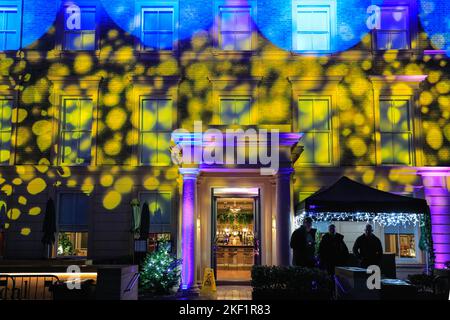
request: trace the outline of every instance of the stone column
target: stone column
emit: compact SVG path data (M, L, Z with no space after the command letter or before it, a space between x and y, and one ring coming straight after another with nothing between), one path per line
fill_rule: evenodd
M276 227L276 264L287 266L291 264L290 253L291 220L292 214L291 183L291 177L294 170L291 168L280 168L280 169L277 175L277 194Z
M182 205L181 237L181 255L182 259L181 280L182 289L185 290L191 289L195 283L195 239L196 231L195 227L196 221L196 187L199 170L196 168L181 168L179 169L183 179L182 194L182 200L181 207Z

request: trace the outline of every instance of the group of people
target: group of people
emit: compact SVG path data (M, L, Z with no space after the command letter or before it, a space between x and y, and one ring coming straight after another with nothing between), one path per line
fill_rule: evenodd
M344 266L348 265L349 259L349 251L344 241L344 236L336 232L336 227L332 223L328 228L328 233L324 234L319 244L318 253L318 264L316 257L316 236L317 230L312 227L312 218L306 217L303 221L303 225L292 233L290 245L293 250L293 265L312 268L318 266L327 271L330 275L334 275L336 266ZM367 224L365 228L364 234L358 237L353 247L353 254L358 260L361 267L366 268L371 265L380 265L383 253L381 241L373 233L373 225Z

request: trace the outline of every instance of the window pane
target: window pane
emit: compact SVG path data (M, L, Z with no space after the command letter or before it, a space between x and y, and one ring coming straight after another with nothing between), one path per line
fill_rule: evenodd
M244 100L236 100L235 103L235 116L234 114L235 119L234 123L236 123L242 125L250 125L251 123L251 115L250 117L251 111L251 101L246 99Z
M391 43L390 49L399 50L404 49L408 49L407 31L403 31L401 32L392 32L391 34L391 38L390 45Z
M11 122L12 110L11 101L7 100L0 100L0 117L1 115L0 124L0 130L4 131L11 130Z
M236 49L235 42L235 37L234 33L222 33L221 40L221 49L226 50L234 50Z
M156 100L143 100L142 103L141 125L141 130L144 131L149 131L156 130L157 126L158 116L158 101Z
M220 109L221 123L225 125L234 124L234 100L223 99L219 102L221 103Z
M81 46L83 50L95 50L95 32L84 32L82 35L82 44Z
M393 128L392 117L391 106L392 102L388 100L380 100L380 130L383 132L391 132Z
M80 33L72 32L66 32L65 35L65 45L64 49L67 50L80 50L82 47L82 37Z
M88 222L89 202L89 198L86 194L80 193L76 193L78 194L74 194L75 202L75 207L73 211L74 216L73 220L74 222L74 226L73 230L76 231L86 230L87 228Z
M20 27L20 19L19 15L17 11L6 11L4 15L5 20L3 25L0 25L1 27L5 26L7 31L18 31Z
M396 234L385 234L385 249L386 253L394 253L397 257L399 252L398 247L398 235Z
M225 31L235 31L235 16L233 12L229 11L223 11L221 14L221 24L220 29L222 32Z
M236 40L235 50L247 51L251 50L251 40L252 36L251 33L246 33L242 34L236 34L235 38Z
M397 8L399 9L391 8L382 8L381 13L381 28L384 30L404 30L408 29L408 12L406 8Z
M91 146L92 140L91 133L90 131L88 132L83 132L79 134L78 155L77 160L77 164L86 164L90 163L91 155Z
M8 163L11 155L11 131L7 132L1 132L0 135L0 163Z
M390 34L387 32L381 31L377 31L376 35L377 39L377 48L380 50L387 50L391 48Z
M411 164L411 154L410 135L407 133L397 133L393 135L393 149L395 161L396 164L403 164L407 165Z
M93 107L93 101L88 99L84 99L80 100L80 112L79 129L82 130L91 131L92 129Z
M145 32L143 41L144 49L147 50L157 50L158 48L158 37L157 33L146 33Z
M84 30L95 30L96 28L96 18L95 9L93 8L82 8L81 15L81 29Z
M158 207L159 211L158 213L159 223L162 224L170 224L171 222L171 210L172 212L171 203L171 193L167 192L163 193L158 194Z
M173 30L173 12L167 11L163 11L159 13L159 30L172 32Z
M62 136L63 142L62 140L61 153L61 161L66 164L71 164L76 163L77 155L78 142L76 138L73 137L73 133L71 132L65 132Z
M146 31L154 31L158 30L158 13L155 11L145 11L144 13L144 17L143 30Z
M170 153L170 149L171 133L158 133L157 149L158 151L157 156L157 160L153 162L160 164L161 165L169 165L171 162Z
M300 131L305 132L313 129L313 100L299 100L299 120L298 118L299 127Z
M393 130L397 132L405 131L409 131L410 129L409 105L409 102L406 100L395 100L393 101L392 102L392 110L391 108L392 116Z
M75 204L75 199L74 194L73 194L63 193L65 194L60 194L59 201L59 212L58 214L59 220L58 220L60 228L64 230L70 230L70 227L74 224L75 210L76 209Z
M415 243L415 236L412 234L401 234L399 235L400 249L400 257L403 258L415 258L416 256Z
M171 33L160 33L159 36L159 49L162 50L172 50L173 46L173 34Z
M156 130L161 131L165 131L172 130L173 126L172 113L172 100L159 100L158 102L157 119Z
M251 30L251 22L250 11L237 11L235 14L235 23L234 30L244 32L250 32Z
M313 163L314 161L314 133L305 133L301 140L300 144L304 147L304 150L301 155L299 161L302 163Z
M381 160L383 164L394 164L394 160L393 139L393 135L389 133L381 133L381 156L382 160Z
M327 9L312 9L310 10L303 10L298 13L297 27L299 31L325 32L329 32L329 13Z
M330 147L329 134L327 133L315 133L314 154L314 162L318 164L329 164L330 162Z
M141 163L145 164L156 163L157 163L157 134L152 132L148 133L143 133L141 136Z
M327 100L314 100L313 108L314 108L313 112L314 116L314 129L319 130L328 130L330 129L329 124L330 117L329 110L329 101Z
M315 35L311 35L312 45L312 50L319 51L328 51L330 46L330 39L328 34L313 34Z

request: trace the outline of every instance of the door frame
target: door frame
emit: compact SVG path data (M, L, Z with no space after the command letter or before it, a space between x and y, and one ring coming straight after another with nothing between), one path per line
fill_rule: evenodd
M221 198L234 198L253 199L253 210L254 226L253 230L254 234L254 241L258 241L258 247L253 249L258 250L258 254L254 254L254 265L261 265L261 248L262 244L261 237L261 213L260 206L261 190L258 186L258 195L250 194L232 194L234 193L227 194L215 195L214 192L215 189L222 189L213 187L211 190L211 239L210 250L211 268L213 269L215 278L217 283L230 283L228 282L236 283L249 282L246 280L239 280L233 281L221 280L217 278L217 262L215 244L216 240L217 220L217 200Z

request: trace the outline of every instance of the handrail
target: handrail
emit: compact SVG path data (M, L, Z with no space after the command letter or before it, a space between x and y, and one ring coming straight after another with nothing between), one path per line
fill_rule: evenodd
M139 273L135 273L128 284L126 290L125 288L124 293L131 291L132 287L133 288L140 276L140 274Z

